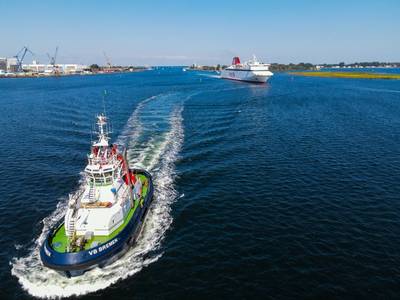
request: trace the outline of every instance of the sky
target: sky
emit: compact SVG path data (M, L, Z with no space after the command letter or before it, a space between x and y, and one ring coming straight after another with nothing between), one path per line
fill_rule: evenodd
M193 0L162 0L132 1L116 0L110 1L94 0L24 1L0 0L0 57L12 57L26 44L35 54L35 58L44 63L49 62L46 53L53 54L57 45L59 49L57 63L76 63L105 65L104 51L114 65L148 65L229 64L235 55L245 60L254 54L264 62L275 63L297 63L301 62L328 63L371 61L400 61L400 0L346 0L261 0L257 1ZM27 55L25 63L33 59L32 55Z

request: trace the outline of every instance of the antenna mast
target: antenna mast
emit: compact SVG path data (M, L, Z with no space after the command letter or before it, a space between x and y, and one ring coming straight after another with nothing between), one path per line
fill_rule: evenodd
M103 95L102 101L103 103L103 111L104 115L106 115L105 102L105 98L107 95L107 90L104 90Z

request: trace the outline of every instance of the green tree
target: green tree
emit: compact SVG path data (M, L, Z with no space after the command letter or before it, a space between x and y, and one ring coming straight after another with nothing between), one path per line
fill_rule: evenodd
M90 65L90 68L92 71L96 71L100 69L99 65L95 64L91 64L93 65Z

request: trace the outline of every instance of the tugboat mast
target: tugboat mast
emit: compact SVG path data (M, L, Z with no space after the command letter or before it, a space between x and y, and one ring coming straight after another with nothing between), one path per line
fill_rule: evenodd
M109 134L113 133L112 132L108 123L108 118L104 115L106 114L102 113L96 116L97 120L96 124L98 128L98 130L94 132L96 133L98 137L98 141L93 143L93 146L107 146L109 145L108 141L110 140Z

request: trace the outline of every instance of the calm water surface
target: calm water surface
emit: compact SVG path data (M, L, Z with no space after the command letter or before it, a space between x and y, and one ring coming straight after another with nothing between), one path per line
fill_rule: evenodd
M182 71L177 68L118 75L30 79L4 79L0 80L0 218L0 299L71 296L81 299L155 299L204 298L339 299L398 299L400 290L400 81L311 78L276 74L267 85L253 85L221 80L211 75ZM113 139L128 146L131 163L150 169L155 178L156 196L138 245L119 261L103 270L94 270L77 279L68 280L41 266L37 249L50 227L62 216L68 194L79 187L91 138L90 130L95 114L102 110L101 94L105 88L108 92L105 109L113 122Z

